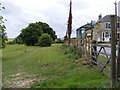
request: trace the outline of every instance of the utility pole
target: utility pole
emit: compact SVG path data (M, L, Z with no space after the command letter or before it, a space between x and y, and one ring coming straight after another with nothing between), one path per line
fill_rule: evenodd
M117 2L115 1L114 5L115 3L115 27L116 39L116 46L117 44Z
M120 80L118 79L120 76L120 69L119 71L120 67L120 41L117 43L117 39L118 41L117 36L117 23L118 19L117 12L117 3L115 1L114 5L115 3L115 15L116 19L115 17L116 21L115 19L116 23L116 46L118 43L118 51L117 56L118 54L117 59L117 80L119 83ZM120 38L118 39L120 40Z
M115 1L114 5L115 3L115 15L117 15L117 2Z
M118 54L117 61L117 78L118 82L120 82L119 77L120 79L120 69L119 71L120 67L120 37L117 39L119 40L118 43L118 51L117 56ZM118 17L120 15L120 11L119 10L120 6L120 2L119 0L118 7ZM117 10L116 9L116 11L117 11Z
M71 37L72 29L72 0L70 0L70 8L68 20L67 32L68 34L68 46L70 46L71 39L70 41Z
M120 67L120 40L118 43L118 52L117 56L118 54L117 61L117 79L120 83L119 77L120 79L120 69L119 71Z
M115 18L116 20L115 16L117 15L111 15L111 74L112 84L111 82L112 86L112 87L116 87L116 84L117 76L116 75L117 73L116 70L117 72L116 67L116 36L115 29L116 31L115 24L116 26Z

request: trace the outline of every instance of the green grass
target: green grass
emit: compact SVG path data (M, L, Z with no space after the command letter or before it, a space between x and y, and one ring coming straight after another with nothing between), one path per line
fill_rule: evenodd
M111 65L109 63L111 62L109 61L109 63L107 63L109 59L106 56L103 55L99 55L98 58L102 59L102 60L104 60L105 62L102 61L100 60L97 61L99 64L101 64L102 66L105 66L105 64L107 68L111 70ZM109 75L111 74L111 72L105 69L105 68L103 69L105 73L106 72ZM106 65L106 63L108 64ZM106 62L106 63L105 62Z
M2 64L3 68L3 87L5 88L12 87L21 88L21 87L25 88L29 87L36 88L93 88L110 87L110 82L108 78L100 73L90 66L83 66L80 62L84 59L79 59L75 62L72 62L76 60L72 60L75 58L68 58L68 55L64 53L62 49L60 44L55 44L51 46L53 47L35 47L33 46L27 47L27 52L25 52L25 46L23 45L7 45L5 49L3 51Z

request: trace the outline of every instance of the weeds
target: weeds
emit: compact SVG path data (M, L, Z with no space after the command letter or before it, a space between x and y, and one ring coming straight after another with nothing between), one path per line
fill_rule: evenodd
M82 55L83 51L81 50L83 49L79 48L76 46L67 47L66 43L65 45L64 43L61 47L64 53L65 54L69 57L67 58L78 59L82 57Z

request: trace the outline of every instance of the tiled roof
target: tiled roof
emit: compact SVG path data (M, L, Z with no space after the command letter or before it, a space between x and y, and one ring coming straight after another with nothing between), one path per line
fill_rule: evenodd
M110 16L112 15L106 15L106 16L97 21L97 23L102 22L110 22L111 21ZM120 21L120 17L119 16L117 17L118 21Z
M85 24L87 25L84 25L78 28L77 30L79 30L83 28L87 30L92 29L94 27L90 25Z

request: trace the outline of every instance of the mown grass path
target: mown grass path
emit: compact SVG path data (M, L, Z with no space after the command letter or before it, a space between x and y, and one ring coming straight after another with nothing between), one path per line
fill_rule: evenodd
M3 87L6 88L10 87L15 88L30 88L28 87L37 88L94 88L105 87L109 87L109 79L100 73L90 66L83 66L81 63L81 59L75 61L67 57L69 56L67 54L66 56L60 47L62 46L59 44L55 44L51 46L53 47L27 47L27 52L25 52L25 46L23 45L7 45L7 46L3 51L2 63L3 77Z

